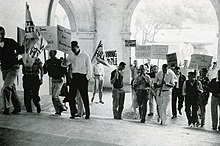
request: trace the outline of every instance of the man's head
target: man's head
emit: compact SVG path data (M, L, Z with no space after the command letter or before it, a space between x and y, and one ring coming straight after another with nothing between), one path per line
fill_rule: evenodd
M139 70L140 68L140 73L143 74L141 73L145 73L145 66L144 65L140 65Z
M137 66L137 60L134 60L134 66Z
M50 50L49 53L50 58L55 58L56 54L57 54L57 51L55 50Z
M168 67L168 65L167 64L163 64L162 67L163 73L167 73Z
M175 67L174 71L176 75L180 75L180 67Z
M5 30L1 25L0 27L0 42L3 42L5 37Z
M199 72L200 76L205 77L207 74L208 70L206 68L202 68Z
M217 62L213 62L213 67L211 68L215 69L217 66Z
M118 68L118 70L124 70L126 65L124 62L120 62Z
M188 60L184 60L183 66L186 67L188 66Z
M158 73L158 67L159 66L155 65L153 67L152 65L151 71L154 73Z
M195 73L194 72L190 72L189 71L188 76L189 81L191 81L195 80Z
M72 41L71 44L71 50L72 50L75 55L79 50L78 42L76 41Z

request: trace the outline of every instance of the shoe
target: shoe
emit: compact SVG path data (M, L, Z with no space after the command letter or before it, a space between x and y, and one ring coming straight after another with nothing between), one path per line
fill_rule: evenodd
M195 126L194 122L193 124L192 122L189 127L192 128L196 127Z
M17 114L22 111L21 110L20 108L19 108L18 109L14 109L11 113L13 114Z
M62 111L67 111L68 108L66 108L62 107Z
M40 105L38 108L37 106L37 113L40 113L41 111Z
M99 103L104 104L104 102L103 101L99 101Z
M70 119L75 119L75 116L71 116Z
M173 119L177 118L177 116L172 116L171 119Z
M28 113L32 113L32 110L27 110Z
M199 122L195 122L197 123L193 125L197 125L195 126L198 127L201 125Z
M142 119L140 122L141 123L145 123L145 120Z
M90 117L88 116L86 116L85 119L90 119Z
M160 124L163 126L166 126L167 125L166 121L165 124L162 120Z
M75 117L81 117L81 115L76 114Z
M157 119L157 122L160 122L161 120L159 116Z
M61 113L60 112L56 112L55 115L61 115Z
M217 128L212 128L212 130L217 130Z
M67 111L68 107L65 105L63 105L66 111Z
M4 115L10 115L10 113L9 108L6 108L3 112Z
M94 100L94 96L91 100L92 103Z
M153 116L153 113L149 113L148 116Z
M181 110L178 110L180 115L182 115L182 114Z

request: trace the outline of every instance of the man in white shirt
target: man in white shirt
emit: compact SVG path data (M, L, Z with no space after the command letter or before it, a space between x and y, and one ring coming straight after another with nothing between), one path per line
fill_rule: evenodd
M157 97L159 113L158 123L161 119L161 125L167 125L166 120L167 122L167 108L169 104L171 97L172 88L174 87L175 83L175 76L174 72L170 69L168 69L168 65L167 64L163 64L162 69L162 71L158 72L158 73L155 78L154 84L154 88L157 88Z
M217 66L217 62L213 62L213 66L212 67L208 72L208 76L209 80L213 80L212 79L217 77L217 73L218 71Z
M91 65L91 61L89 55L86 53L81 51L78 45L78 42L76 41L72 41L71 44L71 48L73 53L68 55L68 57L63 61L62 66L66 66L67 67L70 63L72 67L72 76L70 88L68 95L69 96L69 100L71 116L70 118L73 119L75 118L75 114L77 113L76 104L75 98L77 93L77 90L79 90L81 96L84 104L86 115L85 119L89 119L90 115L89 101L88 92L88 83L91 78L91 72L92 74Z
M94 64L93 69L93 77L95 81L94 87L93 96L91 100L92 103L93 101L94 100L97 89L98 89L99 95L99 102L102 104L104 104L103 100L102 102L102 98L103 92L102 94L103 87L103 83L104 69L102 64L98 61L96 61L98 62Z

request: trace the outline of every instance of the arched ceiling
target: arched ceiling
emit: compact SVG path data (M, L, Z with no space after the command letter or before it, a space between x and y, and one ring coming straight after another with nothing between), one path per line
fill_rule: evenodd
M51 0L49 7L48 18L48 25L53 25L53 21L55 13L56 8L58 3L62 6L66 13L69 18L70 23L72 31L81 32L94 32L95 30L95 19L94 14L93 5L92 1L88 0Z

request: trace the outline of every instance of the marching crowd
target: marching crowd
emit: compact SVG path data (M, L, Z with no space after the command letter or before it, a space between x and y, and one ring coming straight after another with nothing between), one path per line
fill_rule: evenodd
M155 99L157 110L157 122L160 122L161 125L167 125L167 114L168 106L171 100L172 115L171 119L177 118L177 109L180 115L182 115L182 109L185 105L185 111L189 127L204 127L205 123L206 110L206 106L208 102L209 97L211 96L211 106L212 128L214 130L220 130L220 122L219 118L218 109L220 105L220 70L217 70L217 62L213 62L213 66L209 71L205 68L201 68L199 71L199 75L197 77L197 70L189 71L186 77L181 71L182 68L175 66L170 67L169 68L167 64L163 64L162 69L158 73L158 66L147 63L143 65L137 66L137 60L134 60L134 65L130 64L130 68L132 73L133 78L131 83L132 87L132 106L135 112L138 107L141 121L140 122L144 123L146 116L148 99L149 101L149 112L148 116L153 116L154 106L153 104ZM148 72L148 68L150 68L150 72ZM178 104L176 103L178 98Z
M24 47L19 46L13 39L5 38L5 29L0 26L0 54L1 68L4 82L1 93L4 101L4 109L3 114L7 115L21 112L21 104L19 100L14 82L18 73L20 64L22 66L24 97L24 103L27 112L32 112L31 101L33 100L39 114L41 110L39 92L40 86L43 82L43 75L47 73L51 79L52 97L52 101L56 114L59 115L66 110L66 102L69 102L71 119L85 115L85 119L90 119L90 111L88 91L88 83L93 77L95 82L93 96L90 101L93 102L98 89L99 103L104 104L102 96L104 69L98 60L92 68L90 56L80 49L77 41L71 41L72 54L69 54L67 58L59 59L56 57L57 51L52 49L49 53L50 58L43 64L39 58L36 58L31 66L27 64L23 58L18 60L18 55L22 55L26 51ZM131 80L132 94L132 106L135 112L138 108L141 123L144 123L147 115L147 106L149 102L149 111L148 116L153 116L154 114L158 116L157 121L162 125L167 125L167 112L168 106L171 100L172 112L172 119L177 118L177 110L181 116L183 105L185 110L188 121L188 125L191 127L199 126L203 127L205 124L206 106L211 95L211 106L212 126L213 130L220 130L218 109L220 105L220 70L216 71L216 61L213 65L213 68L209 71L205 68L200 68L198 77L196 70L185 73L182 67L170 67L165 63L160 71L158 66L148 63L138 66L135 59L133 66L130 62L130 66L132 81ZM122 119L122 114L124 106L125 94L123 86L123 80L124 70L126 66L125 62L120 62L117 68L111 72L110 83L112 84L113 112L114 119ZM66 84L70 87L62 104L62 102L59 97L60 92L64 82L64 76L66 79ZM10 103L12 102L14 110L10 113ZM154 113L155 106L157 113ZM156 105L153 104L155 100ZM178 98L178 107L177 105Z

